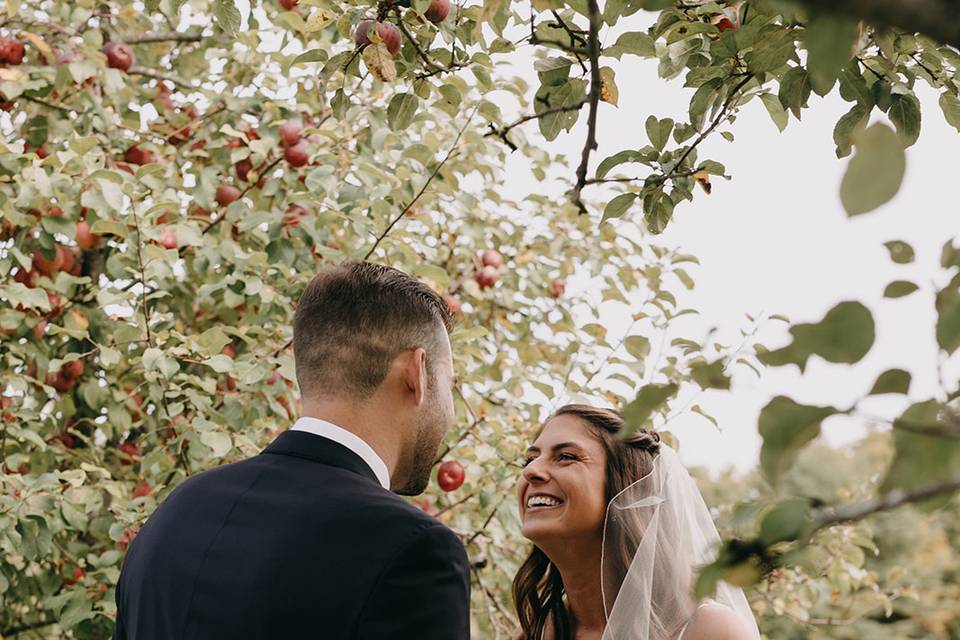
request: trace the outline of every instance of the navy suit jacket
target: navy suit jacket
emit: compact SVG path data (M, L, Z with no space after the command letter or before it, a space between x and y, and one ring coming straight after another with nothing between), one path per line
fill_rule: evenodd
M369 639L374 638L464 639L469 637L469 567L463 545L450 529L380 485L373 472L358 455L334 441L306 432L286 431L257 456L191 476L170 493L145 524L127 551L117 588L117 623L113 640L236 640L259 638Z

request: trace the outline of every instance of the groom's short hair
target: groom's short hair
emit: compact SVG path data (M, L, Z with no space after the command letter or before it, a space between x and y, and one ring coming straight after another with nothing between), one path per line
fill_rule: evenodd
M298 383L302 394L369 396L382 384L395 357L403 351L420 347L427 351L428 376L433 380L441 335L452 328L451 315L444 300L425 284L394 268L367 262L346 262L316 275L305 289L297 305L293 325L293 345Z

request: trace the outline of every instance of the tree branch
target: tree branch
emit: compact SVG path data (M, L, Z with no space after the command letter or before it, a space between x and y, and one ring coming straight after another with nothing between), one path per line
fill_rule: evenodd
M507 138L507 133L514 128L523 124L529 121L538 119L552 114L570 111L578 111L589 101L585 99L574 104L546 109L536 113L522 117L510 124L500 128L495 127L492 123L488 124L491 130L484 137L496 136L502 139L504 143L508 145L512 151L516 151L517 147Z
M954 492L960 491L960 475L947 481L911 491L894 490L881 496L859 503L840 507L820 509L814 512L811 533L830 526L842 523L857 521L879 512L892 510L905 504L912 503Z
M960 19L957 14L957 6L955 0L796 0L800 4L814 10L844 15L872 23L896 28L913 33L918 31L944 44L960 48Z
M389 233L394 227L420 198L425 192L430 183L434 180L440 170L453 154L456 149L460 139L479 107L479 102L459 131L443 160L437 165L414 198L404 207L377 238L372 246L365 255L363 261L369 260L381 242Z
M588 15L589 21L588 44L588 52L591 68L591 81L589 97L589 110L587 124L588 129L587 136L581 155L581 161L577 171L577 180L572 199L577 206L581 214L585 214L587 210L580 197L582 190L586 184L589 161L591 151L597 147L596 133L598 105L601 91L601 82L599 62L599 33L601 17L597 0L588 0Z
M190 33L183 33L182 32L167 32L145 33L141 35L129 36L125 36L119 39L128 44L139 44L163 42L200 42L203 38L202 34L198 32Z

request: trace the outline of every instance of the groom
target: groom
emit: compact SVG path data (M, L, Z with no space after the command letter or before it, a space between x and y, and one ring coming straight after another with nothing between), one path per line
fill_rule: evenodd
M469 567L464 549L454 532L396 495L417 495L426 488L441 439L454 422L453 396L454 376L449 338L450 322L445 302L429 288L396 269L368 263L346 263L316 276L300 297L294 320L294 353L304 415L257 456L195 475L176 488L150 517L127 552L118 584L115 640L236 640L258 638L371 639L375 638L464 639L469 637Z

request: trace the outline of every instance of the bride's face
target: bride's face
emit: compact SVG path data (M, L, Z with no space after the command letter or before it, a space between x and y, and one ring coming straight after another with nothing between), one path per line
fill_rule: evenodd
M518 486L519 509L523 536L536 543L548 542L552 539L566 539L578 537L593 537L601 533L605 514L605 453L602 445L590 432L583 420L571 415L562 415L549 420L534 443L527 450L526 461Z

